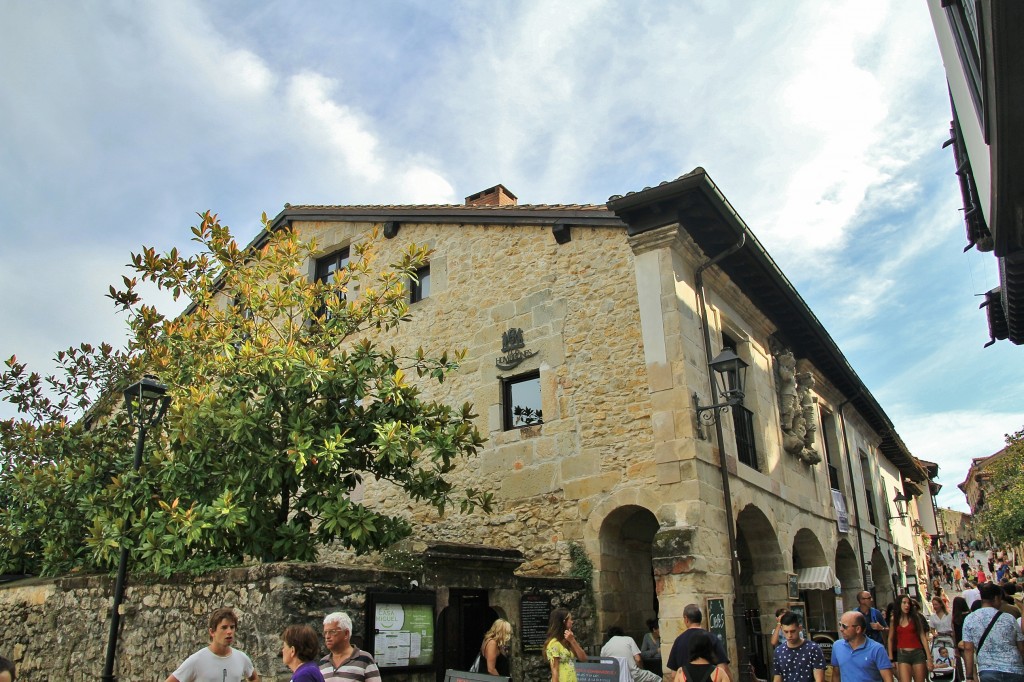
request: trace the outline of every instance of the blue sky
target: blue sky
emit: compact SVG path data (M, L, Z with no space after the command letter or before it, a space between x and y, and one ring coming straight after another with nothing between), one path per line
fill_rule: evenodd
M971 459L1000 450L1004 433L1024 427L1022 350L1005 342L984 350L987 330L977 295L997 284L993 259L975 252L966 253L951 152L941 149L951 117L940 57L924 3L901 0L768 3L713 1L346 2L31 2L0 0L0 19L8 29L0 50L0 204L5 214L0 245L0 356L14 355L45 371L54 352L77 342L122 339L124 326L103 294L141 245L186 247L195 212L212 209L244 240L256 233L260 213L276 214L286 202L331 204L453 202L501 181L525 203L594 203L704 167L810 304L885 409L915 456L940 463L941 505L967 509L957 489Z

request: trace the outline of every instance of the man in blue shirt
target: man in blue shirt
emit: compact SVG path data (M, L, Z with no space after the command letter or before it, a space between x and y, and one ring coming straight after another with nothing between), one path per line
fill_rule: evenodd
M864 617L867 624L866 636L884 646L886 643L886 637L888 626L882 613L876 608L872 606L873 597L869 591L863 591L858 594L858 610Z
M893 682L892 664L883 646L865 635L869 625L863 614L858 610L843 613L839 625L842 638L833 645L831 663L833 669L831 682Z

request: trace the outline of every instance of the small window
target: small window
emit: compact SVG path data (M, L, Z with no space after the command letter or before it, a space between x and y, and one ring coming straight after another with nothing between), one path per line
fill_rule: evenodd
M349 255L349 248L345 248L323 257L317 259L315 269L315 281L319 282L332 283L336 274L348 266L350 258ZM326 311L326 305L322 305L317 315L325 315ZM344 298L344 294L340 293L337 294Z
M759 471L754 422L754 413L741 404L731 407L737 450L737 457L740 462L754 469ZM728 334L722 333L723 349L728 348L739 356L738 343ZM738 388L738 378L735 372L729 372L727 376L728 385L731 391Z
M416 303L430 296L430 266L428 264L416 270L415 276L410 283L410 303Z
M543 423L540 379L538 371L528 374L502 380L503 396L503 412L504 430L510 430Z
M345 268L349 263L349 250L347 247L316 260L316 267L315 280L318 282L331 282L335 273Z

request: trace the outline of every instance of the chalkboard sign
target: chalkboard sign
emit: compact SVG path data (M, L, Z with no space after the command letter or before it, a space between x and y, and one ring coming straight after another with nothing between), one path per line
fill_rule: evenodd
M785 606L799 617L799 621L802 627L807 628L806 612L805 605L801 602L791 602Z
M592 661L575 663L575 669L577 678L577 682L618 682L620 678L619 662L614 659L601 659L600 663Z
M520 641L523 653L538 653L542 651L546 636L550 615L552 610L550 597L546 595L523 595L520 604Z
M799 599L799 590L798 575L794 574L788 574L788 598L791 600L795 600Z
M720 640L723 646L727 646L726 642L727 636L726 621L725 598L709 598L706 602L706 609L708 617L708 623L709 631Z

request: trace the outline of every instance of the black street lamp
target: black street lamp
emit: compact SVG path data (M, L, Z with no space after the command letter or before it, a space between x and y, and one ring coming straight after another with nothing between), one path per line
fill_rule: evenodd
M704 406L700 405L699 396L695 391L692 398L696 414L699 421L707 424L711 424L717 421L719 412L728 412L730 407L742 404L744 398L745 378L745 372L748 364L730 348L724 348L708 365L712 371L715 379L712 383L713 392L712 399L716 399L714 388L724 402Z
M897 491L893 499L894 504L896 509L898 518L902 521L907 519L908 515L907 509L904 505L912 499L910 496L904 493Z
M166 395L167 387L156 381L155 377L148 375L124 390L124 404L131 424L138 429L133 468L136 472L140 469L147 430L154 427L163 419L170 402L170 396ZM111 613L111 622L103 674L100 679L106 682L115 682L116 678L113 673L120 623L120 608L124 594L129 550L122 541Z

